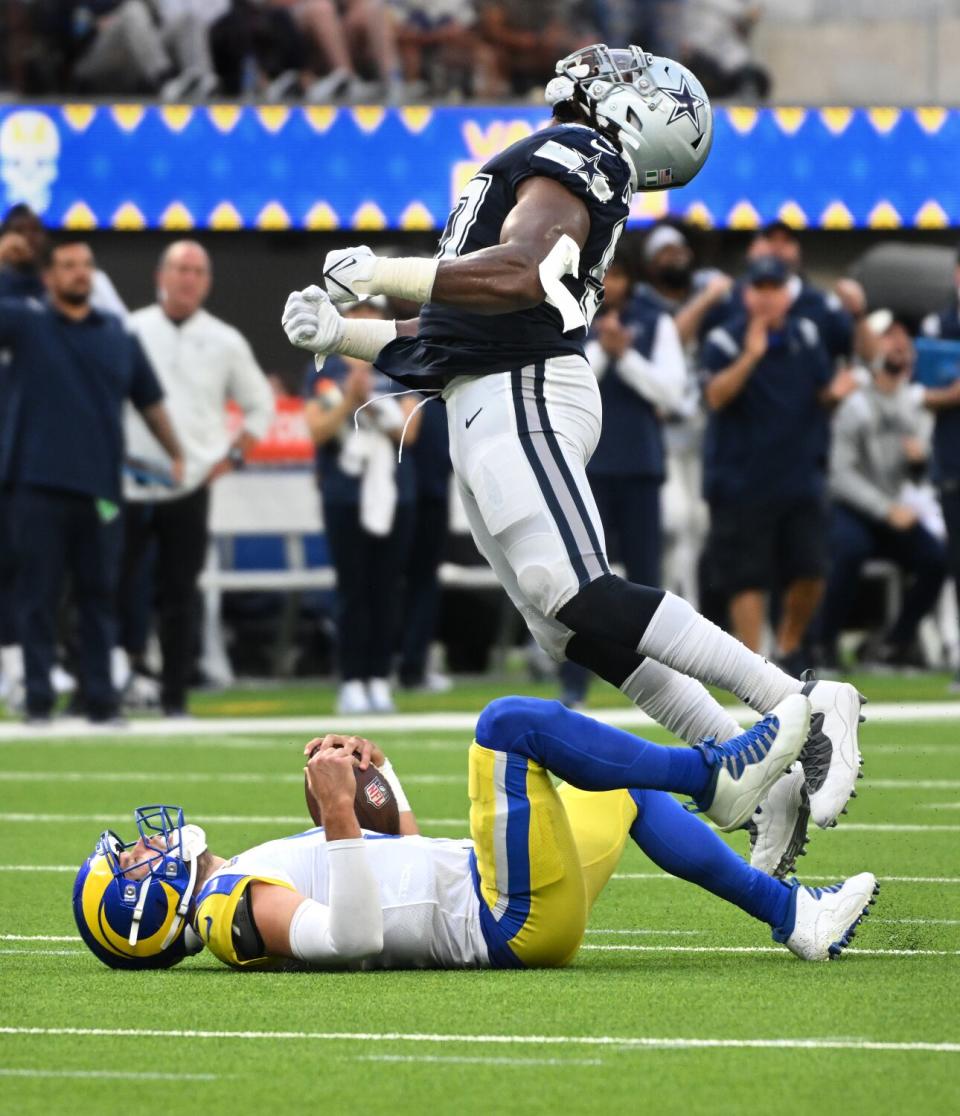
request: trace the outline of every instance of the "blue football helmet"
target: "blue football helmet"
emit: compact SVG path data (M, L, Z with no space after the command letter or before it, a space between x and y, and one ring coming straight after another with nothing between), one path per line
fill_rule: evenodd
M184 824L183 810L178 807L157 805L138 808L133 812L140 840L153 855L124 870L118 856L139 842L124 843L113 830L103 831L92 854L85 860L75 879L73 893L73 914L84 942L99 959L112 968L140 969L169 967L202 948L202 942L187 922L197 878L198 860L206 848L206 837L201 827Z

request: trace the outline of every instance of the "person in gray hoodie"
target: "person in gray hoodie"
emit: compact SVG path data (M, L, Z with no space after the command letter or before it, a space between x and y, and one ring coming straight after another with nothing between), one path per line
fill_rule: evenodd
M821 616L824 665L837 664L837 641L855 596L860 569L867 560L881 556L901 567L907 582L900 611L872 658L891 666L916 665L912 651L920 621L935 604L945 577L945 545L922 521L917 509L901 499L905 482L923 472L929 452L930 423L911 381L915 355L912 339L904 324L892 318L881 336L879 351L869 382L845 399L835 414L829 472L829 490L832 501L830 536L831 568Z

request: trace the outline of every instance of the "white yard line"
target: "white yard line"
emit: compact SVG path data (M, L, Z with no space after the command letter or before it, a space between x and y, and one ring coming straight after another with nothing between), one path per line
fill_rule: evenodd
M32 1068L10 1068L0 1067L0 1077L90 1079L145 1081L182 1081L199 1082L221 1080L220 1075L201 1073L170 1073L140 1070L132 1071L90 1070L67 1070Z
M43 771L0 771L0 782L83 783L145 783L168 782L188 784L218 783L258 785L272 783L301 785L304 779L302 772L288 773L259 773L226 771L216 772L129 772L112 770L66 772L50 769ZM465 770L462 775L445 774L404 774L403 784L433 785L467 784L467 775Z
M87 738L102 740L113 737L122 740L134 737L190 737L270 734L275 735L312 736L321 731L369 733L386 732L424 732L435 731L472 733L480 710L462 712L441 712L349 717L320 714L312 716L240 717L133 720L128 726L116 728L90 724L80 718L63 718L41 728L11 722L0 724L0 742L15 742L28 739L68 739L73 742ZM960 721L960 701L908 703L870 703L865 710L870 723ZM608 723L631 729L648 727L655 722L636 708L598 708L589 714ZM743 723L755 722L757 714L743 706L730 706L729 712ZM903 751L911 750L911 745L904 743Z
M0 941L21 942L31 942L35 941L44 942L81 942L82 940L79 935L30 935L8 934L0 934Z
M668 1037L624 1035L582 1035L578 1036L523 1034L444 1034L405 1032L242 1031L130 1028L54 1027L0 1026L0 1034L51 1037L71 1036L82 1037L202 1039L256 1041L357 1042L400 1042L416 1044L434 1044L614 1047L624 1049L754 1048L759 1049L824 1049L911 1052L960 1053L960 1043L919 1041L905 1042L878 1041L865 1038L819 1038L815 1037L769 1038Z
M598 944L580 946L581 951L616 952L724 954L780 954L786 959L790 954L783 946L688 946L684 945ZM960 956L960 950L862 948L851 946L843 954L844 958L867 955L872 956Z
M882 883L936 884L941 885L960 884L960 876L943 877L882 876L877 878ZM651 872L647 873L614 873L611 879L625 881L661 881L680 882L678 878L663 872ZM839 872L831 875L804 875L802 879L806 882L836 882L844 878L844 874Z
M560 1058L528 1058L427 1055L401 1055L380 1054L374 1055L343 1056L345 1060L363 1062L486 1065L519 1067L534 1066L603 1066L609 1064L602 1059Z

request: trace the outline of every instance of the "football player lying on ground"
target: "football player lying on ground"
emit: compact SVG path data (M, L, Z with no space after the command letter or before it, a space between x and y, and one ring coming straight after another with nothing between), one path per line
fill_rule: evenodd
M545 94L555 113L550 125L496 155L472 178L447 221L436 258L377 258L367 246L329 252L323 267L325 290L315 286L291 294L282 321L290 342L322 357L330 352L362 357L407 388L441 393L446 404L453 472L475 541L543 649L559 662L568 657L615 685L651 717L689 745L707 737L730 740L741 730L701 683L720 685L763 716L789 694L805 692L812 702L813 730L798 767L753 824L797 828L794 854L804 838L808 810L821 828L834 825L853 793L860 766L858 734L861 697L849 683L796 680L715 626L673 593L629 583L608 569L602 526L585 472L601 429L600 397L595 377L583 355L583 340L603 294L602 284L636 192L684 185L698 173L711 146L712 116L706 93L689 69L634 47L615 50L598 44L561 59ZM333 305L379 294L424 304L418 319L400 322L341 318ZM787 468L772 446L770 470Z
M226 860L207 851L205 835L175 807L149 807L136 811L140 839L127 845L108 830L77 874L73 896L74 915L84 941L103 962L117 968L164 968L204 946L229 965L247 969L291 959L309 966L386 968L553 967L570 964L580 947L592 905L615 870L628 836L665 872L698 884L771 927L775 939L805 961L839 956L878 892L874 875L865 872L823 890L782 881L753 868L669 792L687 795L723 831L742 825L783 771L795 761L807 737L811 705L804 695L790 695L767 717L725 745L706 740L695 747L661 747L548 701L519 697L498 698L481 713L469 755L470 841L362 832L357 819L355 766L385 758L366 741L330 736L307 744L306 781L322 813L324 826L258 846ZM550 773L565 781L556 789Z

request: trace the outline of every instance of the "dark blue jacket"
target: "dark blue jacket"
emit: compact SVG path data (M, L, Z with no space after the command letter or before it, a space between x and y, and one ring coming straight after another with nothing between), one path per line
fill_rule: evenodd
M822 426L824 411L818 396L833 376L831 367L814 323L789 317L783 332L771 335L767 353L756 366L740 394L722 409L710 412L704 448L704 495L713 506L731 503L768 504L819 497L824 489ZM748 321L743 316L711 331L704 344L701 361L708 378L731 365L741 354Z
M598 445L588 465L588 473L591 477L612 476L632 476L663 480L665 473L661 424L653 406L618 375L615 362L611 362L599 382L603 411L603 426ZM648 303L633 300L621 315L621 322L633 330L633 348L642 356L649 359L652 353L661 312Z
M0 484L7 486L26 485L65 490L118 502L121 496L121 473L124 449L123 408L128 398L140 411L163 399L163 391L138 340L114 316L93 310L79 323L42 304L0 298Z

